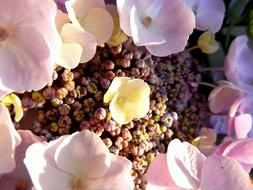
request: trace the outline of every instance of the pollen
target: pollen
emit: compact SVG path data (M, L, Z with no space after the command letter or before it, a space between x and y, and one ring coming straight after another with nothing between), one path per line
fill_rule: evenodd
M125 103L126 99L124 98L119 98L117 101L119 105L123 105Z
M146 28L150 26L152 22L152 18L148 16L146 16L142 18L142 22L143 24Z
M75 177L72 182L72 190L85 190L85 184L82 178L80 177Z
M9 36L9 32L4 28L0 26L0 41L5 41Z

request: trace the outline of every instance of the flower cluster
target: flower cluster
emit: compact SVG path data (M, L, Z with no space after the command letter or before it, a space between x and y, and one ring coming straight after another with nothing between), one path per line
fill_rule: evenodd
M229 35L231 27L241 20L225 19L225 7L233 10L227 14L234 18L244 12L243 4L235 0L226 6L223 0L116 0L111 5L101 0L0 0L0 130L0 189L73 190L134 190L188 189L215 190L231 189L253 190L252 180L250 173L253 166L253 139L253 89L252 84L253 53L248 44L248 37L244 35L237 36L232 42L226 55L223 69L227 80L218 80L218 87L201 81L201 62L194 59L190 51L199 48L201 54L213 54L223 46L217 40L224 31L219 32L223 25L228 25ZM225 138L220 139L215 129L207 128L208 124L204 122L205 97L199 94L198 87L201 83L214 87L208 98L209 108L213 114L223 114L227 116L226 124L222 126L226 131ZM189 47L192 43L190 36L198 37L193 47ZM225 40L228 46L230 41L229 36ZM232 13L240 8L240 13Z

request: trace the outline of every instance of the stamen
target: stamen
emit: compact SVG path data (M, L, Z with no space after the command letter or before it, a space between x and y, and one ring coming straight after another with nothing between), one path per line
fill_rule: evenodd
M145 27L149 27L151 25L152 19L151 17L147 16L146 16L142 18L142 22Z
M85 184L82 178L78 177L75 177L72 182L72 190L84 190L85 188Z
M9 36L9 32L2 27L0 27L0 41L5 41Z

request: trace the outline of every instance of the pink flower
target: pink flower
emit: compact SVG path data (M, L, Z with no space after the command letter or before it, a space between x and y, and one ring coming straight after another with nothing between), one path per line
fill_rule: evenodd
M15 156L15 150L18 145L19 145L21 140L19 135L15 129L14 125L13 124L8 110L5 106L0 103L0 132L1 130L0 137L0 176L3 174L13 171L16 166L15 161L14 154Z
M231 44L227 55L225 59L225 74L228 80L241 88L246 90L248 91L252 91L253 89L251 85L253 81L253 74L252 76L253 70L253 51L247 46L248 40L247 36L238 36Z
M82 190L80 189L91 190L99 189L108 190L130 190L135 188L130 173L132 167L131 162L125 158L111 154L100 138L94 134L86 130L69 135L63 136L56 140L46 143L35 143L29 147L26 153L26 157L24 161L31 177L34 185L37 190Z
M249 138L245 138L247 139L240 139L233 141L232 140L226 141L219 145L213 154L215 155L219 155L226 156L230 157L236 160L242 165L245 170L248 174L253 166L253 148L252 150L253 143L253 139Z
M223 0L183 0L183 2L191 8L195 15L196 23L196 29L200 30L205 31L209 30L215 33L219 31L223 23L223 21L225 14L225 6Z
M242 97L244 94L242 90L233 84L227 81L219 81L219 85L215 88L213 90L209 95L208 99L209 101L209 109L214 113L218 113L222 111L229 110L231 106L237 98Z
M181 143L178 139L174 139L176 140L171 141L168 147L167 154L160 154L151 164L147 172L147 178L148 184L147 189L158 190L188 190L193 189L216 190L226 189L233 190L252 190L253 188L248 174L236 160L232 158L225 156L221 156L213 155L206 158L203 154L199 152L197 148L190 144L186 142Z
M26 168L23 162L24 157L25 159L25 154L27 147L36 142L38 142L42 140L30 131L26 130L18 130L18 132L21 137L21 144L16 148L15 152L15 156L16 168L10 173L2 175L0 181L0 189L28 189L32 187L32 183L30 177Z
M0 56L1 58L0 63L1 67L0 74L0 91L7 91L5 92L15 91L20 92L34 90L38 90L45 86L52 76L54 65L61 43L60 39L55 26L56 6L54 2L50 0L13 0L9 1L2 1L0 4Z
M182 51L185 47L190 34L192 33L195 26L195 21L193 13L181 0L122 0L117 0L117 5L120 18L120 24L122 29L127 35L132 37L134 42L138 46L146 46L150 53L156 56L165 56Z

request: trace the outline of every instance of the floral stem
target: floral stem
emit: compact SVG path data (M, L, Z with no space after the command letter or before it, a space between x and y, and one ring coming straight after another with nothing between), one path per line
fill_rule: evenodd
M206 82L199 82L199 85L207 86L212 88L216 88L216 85Z
M211 67L207 68L203 68L200 70L201 72L210 71L224 71L224 68L222 67Z
M191 51L195 49L198 49L200 47L197 45L192 47L191 47L187 49L184 50L186 51Z

